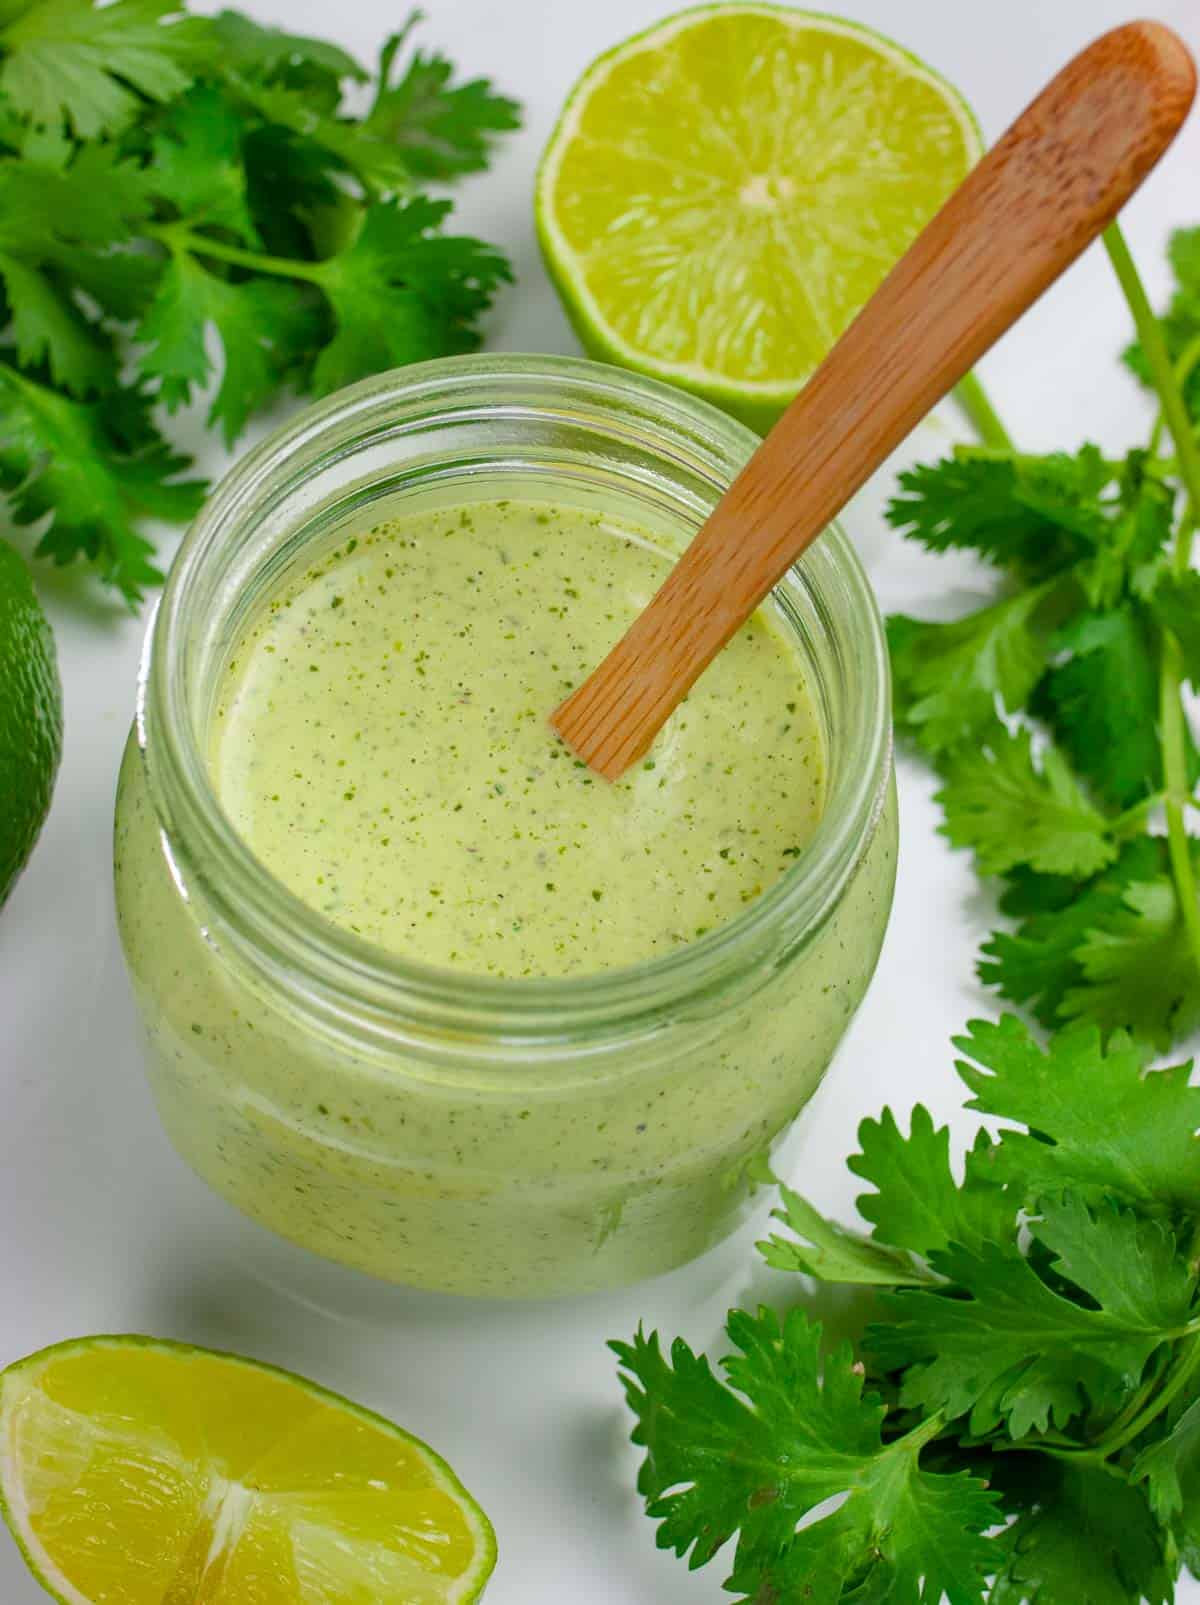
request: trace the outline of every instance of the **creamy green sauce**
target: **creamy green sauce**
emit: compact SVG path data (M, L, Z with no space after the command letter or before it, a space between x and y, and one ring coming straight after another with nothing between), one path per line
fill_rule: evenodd
M799 858L819 819L825 782L821 736L797 654L766 610L758 614L715 661L644 760L615 786L595 777L557 739L546 722L550 711L600 660L660 585L670 561L642 534L579 510L534 501L495 501L395 518L343 543L276 595L233 649L213 719L212 770L222 803L260 860L301 898L338 924L398 954L471 972L511 977L564 975L616 967L666 953L738 914Z

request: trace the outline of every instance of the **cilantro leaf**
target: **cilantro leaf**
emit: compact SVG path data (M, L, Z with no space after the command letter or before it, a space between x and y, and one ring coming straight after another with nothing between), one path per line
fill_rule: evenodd
M1027 1128L1002 1131L995 1145L972 1154L969 1167L1020 1190L1019 1202L1030 1207L1042 1195L1070 1188L1082 1199L1113 1195L1148 1211L1172 1206L1200 1213L1200 1089L1189 1086L1190 1064L1146 1073L1144 1055L1126 1041L1112 1041L1106 1051L1094 1025L1062 1032L1044 1051L1017 1018L1006 1014L997 1024L975 1020L954 1044L965 1057L955 1062L959 1075L973 1095L966 1107Z
M106 396L95 404L78 403L0 364L0 486L8 496L13 519L24 526L51 514L52 520L36 550L63 565L83 554L95 564L103 580L116 586L131 605L140 600L142 588L162 578L150 561L153 547L134 530L133 521L140 513L177 522L189 518L199 507L206 489L202 481L179 479L189 460L173 453L149 421L147 398L128 391Z
M150 195L138 163L122 157L113 144L90 144L80 147L67 165L53 165L28 158L0 161L0 230L8 248L36 256L54 243L102 247L127 243L131 232L148 215Z
M1127 596L1143 598L1154 588L1164 549L1173 531L1176 491L1153 471L1153 460L1145 449L1134 449L1117 468L1118 494L1113 506L1115 510L1105 538L1094 555L1076 564L1072 572L1093 609L1102 611L1116 607Z
M638 1481L652 1517L661 1522L657 1543L703 1566L737 1533L738 1543L730 1589L747 1602L804 1596L813 1605L836 1605L850 1585L865 1603L888 1599L975 1605L983 1599L983 1575L995 1565L996 1544L982 1535L997 1517L995 1502L978 1481L965 1474L939 1475L921 1469L919 1452L932 1433L928 1427L883 1444L884 1405L874 1396L863 1397L863 1379L848 1346L820 1359L820 1328L796 1310L782 1323L765 1308L756 1315L732 1311L728 1334L741 1353L724 1361L728 1387L679 1339L667 1362L655 1334L612 1345L622 1364L626 1398L637 1419L633 1439L647 1450ZM846 1497L836 1512L797 1528L817 1507L838 1494Z
M41 138L46 131L32 128L16 110L8 96L0 88L0 146L6 154L25 154L31 142ZM2 0L0 0L0 51L3 47L3 30L5 26Z
M380 203L368 210L362 230L348 251L316 265L316 279L330 300L338 328L317 359L312 380L317 394L324 394L383 367L472 350L479 342L475 322L489 304L497 285L512 276L501 254L476 239L435 232L450 211L450 203L419 197L402 204Z
M101 313L121 322L133 321L143 314L159 283L162 271L162 261L136 249L115 248L104 250L70 247L63 250L62 257L69 255L68 267L72 293L77 301L79 292L95 302Z
M204 386L213 371L204 340L208 325L215 325L224 353L224 374L209 411L209 424L221 427L227 443L232 445L252 413L269 403L279 389L283 376L311 345L317 316L302 286L290 282L258 278L236 284L212 275L186 254L175 255L163 275L154 300L139 326L138 337L146 345L139 358L141 376L157 385L157 395L171 411L189 400L194 386Z
M978 967L980 977L1012 1001L1029 1005L1035 1017L1046 1026L1061 1025L1069 1017L1064 1008L1065 998L1084 978L1076 955L1091 930L1121 910L1124 891L1135 882L1152 880L1164 872L1165 860L1161 841L1142 836L1127 843L1111 866L1087 884L1019 871L1001 901L1001 910L1020 920L1016 933L995 933L982 949L984 956Z
M1108 1198L1089 1204L1070 1191L1054 1198L1042 1197L1030 1226L1032 1234L1054 1254L1053 1270L1094 1299L1108 1315L1132 1332L1141 1328L1157 1341L1165 1327L1187 1324L1195 1292L1195 1272L1179 1251L1174 1234L1162 1220L1146 1219Z
M1045 578L1105 543L1107 522L1098 504L1102 492L1112 483L1117 469L1092 445L1085 445L1074 457L1061 452L1037 459L964 448L934 465L920 465L899 475L901 493L890 502L885 513L891 525L935 552L968 547L989 561L1033 579Z
M247 207L246 174L241 151L247 125L214 84L200 84L175 103L152 143L153 164L150 173L156 192L170 202L189 226L225 229L246 245L258 239Z
M447 180L487 167L495 135L521 127L520 107L516 102L497 93L487 79L476 79L455 85L452 64L440 53L415 52L402 76L393 81L393 67L421 14L414 13L400 32L391 36L383 47L378 74L379 88L366 125L375 133L399 146L409 171L418 178Z
M921 1289L900 1289L879 1294L884 1324L873 1324L865 1334L868 1351L884 1371L904 1370L901 1403L954 1417L969 1415L972 1434L982 1435L1004 1422L1014 1440L1053 1424L1061 1429L1090 1405L1103 1408L1118 1403L1136 1385L1150 1356L1186 1317L1175 1285L1146 1289L1134 1263L1138 1245L1118 1217L1107 1215L1093 1221L1098 1254L1111 1260L1107 1280L1094 1287L1085 1279L1079 1284L1099 1307L1087 1308L1053 1290L1012 1244L983 1244L974 1252L955 1246L931 1254L930 1263L955 1288L955 1295ZM1097 1294L1115 1279L1124 1289L1120 1305L1106 1308Z
M1016 1204L1006 1200L1003 1192L979 1173L960 1186L951 1172L948 1127L935 1127L927 1110L919 1104L912 1110L910 1136L904 1137L890 1109L885 1109L878 1120L864 1119L858 1131L860 1151L847 1161L849 1169L877 1189L856 1199L859 1213L872 1224L875 1239L927 1258L931 1252L955 1242L972 1248L1015 1231Z
M181 19L181 0L117 0L100 7L91 0L43 0L3 26L0 41L5 54L0 69L0 88L18 114L38 126L66 126L82 141L121 131L138 113L143 97L164 102L186 90L191 78L190 63L204 24L197 19Z
M136 169L103 147L85 147L69 167L57 168L30 161L0 160L0 274L11 316L11 330L21 364L34 371L45 364L56 382L76 396L110 388L117 383L117 366L110 338L81 307L75 292L76 287L105 289L107 254L84 247L105 245L145 212L146 200Z
M291 130L297 136L326 152L339 166L356 177L368 192L387 196L405 192L411 188L411 175L404 157L397 147L373 131L367 123L358 123L319 111L306 91L270 83L262 83L230 71L226 80L231 91L265 120Z
M1021 708L1044 673L1049 659L1049 631L1038 617L1051 594L1052 581L1019 592L973 614L949 623L926 623L898 614L888 619L897 723L932 754L942 753L989 730L995 721L997 699L1009 713Z
M927 1285L941 1282L924 1263L932 1251L956 1242L974 1247L1015 1232L1017 1203L978 1165L959 1186L951 1172L948 1127L935 1128L927 1110L919 1104L912 1111L910 1136L904 1136L889 1108L876 1120L864 1120L859 1129L860 1152L849 1159L847 1167L877 1188L856 1200L860 1214L873 1224L873 1238L866 1238L823 1218L809 1203L786 1187L781 1187L784 1208L774 1213L801 1239L797 1241L774 1236L758 1247L773 1268L800 1271L826 1281L884 1286ZM981 1132L975 1148L982 1154L990 1147L987 1135Z
M884 1286L921 1285L937 1280L909 1254L876 1242L823 1217L809 1202L785 1186L780 1188L783 1207L773 1212L773 1218L783 1221L795 1235L791 1240L775 1234L757 1245L766 1263L773 1268L806 1274L829 1283Z
M359 207L337 184L337 167L326 152L279 125L261 124L250 130L243 143L247 205L257 234L268 252L305 261L334 253L345 244L345 238L325 240L322 226L326 217L339 218L344 214L351 222L351 233L358 227Z
M1034 763L1030 733L1025 728L1012 735L998 725L980 746L956 750L944 767L944 784L937 797L946 815L942 831L955 846L973 848L981 874L999 874L1025 864L1042 873L1088 878L1116 859L1118 850L1109 833L1108 822L1087 797L1060 753L1052 745L1041 752L1040 769Z
M297 75L314 72L326 75L336 81L368 82L369 75L353 57L333 42L291 33L276 27L264 26L237 12L225 9L212 20L216 50L222 63L239 73L258 78L265 82L281 81L297 86Z
M1094 1021L1105 1031L1125 1030L1160 1051L1167 1051L1173 1041L1188 1034L1200 1021L1200 990L1173 878L1165 872L1152 880L1134 882L1123 891L1120 908L1098 917L1074 953L1082 978L1065 993L1060 1010L1064 1018ZM1200 863L1200 843L1190 842L1193 862Z
M991 1595L991 1605L1135 1605L1144 1600L1151 1605L1168 1605L1174 1595L1172 1570L1164 1553L1161 1535L1140 1491L1105 1470L1076 1466L1030 1455L998 1457L1019 1462L1022 1507L1015 1521L998 1536L1006 1558Z
M109 341L59 289L51 277L41 270L0 249L0 277L11 312L11 327L19 360L25 368L36 369L46 364L55 382L74 395L81 396L111 387L116 381L116 364Z
M1200 1577L1200 1391L1194 1376L1155 1426L1158 1436L1140 1451L1130 1471L1130 1481L1144 1485L1146 1496L1157 1519L1169 1530L1173 1542L1192 1574ZM1180 1367L1195 1363L1197 1340L1193 1335L1177 1363Z
M1194 1399L1171 1431L1140 1454L1133 1470L1133 1481L1146 1480L1153 1508L1161 1517L1168 1518L1182 1512L1185 1506L1184 1481L1190 1482L1188 1504L1200 1491L1200 1399Z
M1152 608L1160 623L1174 635L1182 650L1186 675L1195 690L1200 691L1200 572L1192 570L1182 577L1170 576L1160 580L1153 593L1151 601Z
M1040 690L1036 711L1043 713L1078 773L1092 785L1100 797L1124 809L1161 786L1162 760L1158 737L1158 681L1154 653L1142 615L1128 604L1105 613L1086 615L1060 633L1056 644L1070 651L1070 660L1050 670Z

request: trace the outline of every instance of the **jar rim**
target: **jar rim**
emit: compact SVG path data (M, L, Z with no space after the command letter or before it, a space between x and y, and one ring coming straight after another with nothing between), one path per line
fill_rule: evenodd
M853 763L827 796L821 818L803 854L743 911L693 942L629 966L558 977L503 978L453 970L394 953L337 925L290 890L257 858L222 806L189 712L187 649L191 603L208 566L220 562L222 546L282 475L384 417L401 402L461 406L471 392L531 381L575 407L591 406L590 421L631 407L668 447L685 440L719 458L730 478L760 442L751 431L705 401L648 377L582 358L502 353L437 359L372 376L305 408L241 458L218 484L183 539L148 628L139 679L137 732L164 847L181 891L199 881L205 907L268 978L343 1027L370 1018L393 1041L401 1019L450 1036L485 1031L526 1048L701 996L721 996L786 923L801 940L820 926L840 896L882 809L891 759L890 681L884 630L873 592L854 547L834 522L802 559L807 580L835 586L843 600L840 627L855 648L862 671L864 709Z

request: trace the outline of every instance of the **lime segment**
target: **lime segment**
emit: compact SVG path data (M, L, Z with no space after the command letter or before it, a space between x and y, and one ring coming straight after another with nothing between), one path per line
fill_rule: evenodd
M978 158L983 146L973 116L957 92L929 68L878 33L837 19L769 4L724 4L687 11L626 42L592 65L571 94L542 161L535 195L539 233L547 263L577 330L590 353L692 388L760 427L769 424L798 390L912 240Z
M446 1466L427 1446L391 1424L295 1376L238 1358L147 1338L91 1338L49 1349L0 1375L0 1506L38 1582L66 1605L295 1605L308 1600L327 1605L453 1605L477 1599L496 1560L494 1536L485 1516Z

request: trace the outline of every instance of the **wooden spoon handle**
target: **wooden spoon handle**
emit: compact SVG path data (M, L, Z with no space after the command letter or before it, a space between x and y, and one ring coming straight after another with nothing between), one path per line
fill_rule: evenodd
M1177 36L1159 23L1135 22L1107 33L1069 63L987 154L905 254L738 476L645 611L597 670L556 710L551 723L597 772L614 779L639 757L702 671L814 538L904 437L1107 225L1164 153L1190 108L1197 82L1193 60Z

